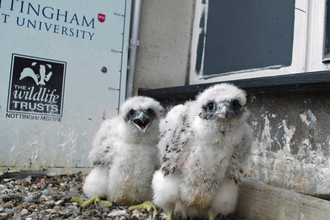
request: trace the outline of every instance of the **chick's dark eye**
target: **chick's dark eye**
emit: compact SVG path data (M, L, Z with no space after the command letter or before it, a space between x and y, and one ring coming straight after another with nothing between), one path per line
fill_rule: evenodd
M129 111L129 115L134 116L135 115L135 111L133 109Z
M150 116L154 114L154 111L150 108L147 109L147 114Z
M213 102L209 103L207 105L208 110L214 110L215 106Z
M240 109L241 107L241 106L238 100L236 100L232 101L233 110L234 109Z

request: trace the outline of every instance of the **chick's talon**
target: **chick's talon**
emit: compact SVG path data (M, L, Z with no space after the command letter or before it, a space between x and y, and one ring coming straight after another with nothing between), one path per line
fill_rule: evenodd
M113 204L115 203L109 202L111 201L101 200L102 203L110 207L115 205ZM117 206L116 204L115 206Z
M79 199L75 197L73 197L71 198L71 202L78 202L81 206L82 209L84 209L89 206L93 203L96 205L98 205L100 201L101 202L108 206L112 206L112 203L109 201L99 199L101 198L97 195L94 196L89 199L90 200L84 201Z
M72 202L78 202L81 206L84 202L84 201L77 198L77 197L73 197L69 200Z
M153 214L153 219L156 219L158 214L156 207L155 207L151 201L146 201L141 204L130 206L128 209L131 211L137 209L144 209L148 211L148 212Z

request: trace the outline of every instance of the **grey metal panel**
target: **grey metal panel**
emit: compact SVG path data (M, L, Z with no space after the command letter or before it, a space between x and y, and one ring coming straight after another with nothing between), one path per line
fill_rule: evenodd
M126 76L131 1L108 1L104 0L90 1L75 0L67 1L38 1L0 1L0 9L1 13L0 22L0 41L0 167L29 168L33 169L54 167L63 168L58 171L76 170L80 167L89 167L87 156L92 144L93 137L104 119L112 117L118 113L119 104L124 100Z

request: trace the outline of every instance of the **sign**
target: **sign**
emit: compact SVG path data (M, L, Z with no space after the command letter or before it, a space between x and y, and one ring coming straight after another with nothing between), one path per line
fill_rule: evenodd
M14 0L10 0L12 1L7 1L2 4L0 3L0 8L7 9L6 13L1 13L3 19L3 23L14 24L15 22L18 27L24 27L41 31L44 31L55 34L60 34L66 36L92 40L95 33L91 30L95 28L94 18L88 18L84 15L77 14L76 12L72 12L65 9L55 8L51 5L51 1L46 1L41 4L37 2L30 2ZM22 13L16 17L16 12ZM36 16L39 19L35 19ZM105 15L102 16L105 18Z
M63 111L64 89L66 62L57 61L25 56L23 55L13 54L12 58L11 77L9 88L7 110L7 114L11 114L8 116L13 118L12 114L20 113L31 114L34 118L43 120L52 119L60 122Z
M131 0L117 0L113 1L101 0L92 1L82 0L36 0L32 1L18 0L0 0L0 101L0 170L11 167L29 169L36 169L45 168L60 172L70 169L79 170L90 166L87 157L92 145L93 138L103 121L118 114L120 103L125 100L127 60L129 44L129 33L131 6Z

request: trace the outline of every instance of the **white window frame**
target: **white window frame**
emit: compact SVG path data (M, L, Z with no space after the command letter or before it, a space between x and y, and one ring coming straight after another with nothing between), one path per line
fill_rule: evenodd
M211 77L209 75L205 76L196 72L195 68L196 64L197 46L200 34L202 30L199 26L201 16L204 11L207 15L208 7L208 0L204 0L205 4L202 3L203 0L196 0L195 17L193 28L190 65L190 84L198 84L243 79L247 79L264 77L291 74L297 74L305 72L318 71L329 69L327 64L322 62L323 58L324 27L325 21L325 5L326 0L296 0L295 6L294 35L292 58L292 62L290 66L275 68L272 66L264 68L252 69L216 74ZM202 62L202 70L199 72L203 72L204 59ZM206 15L205 24L205 28L207 23L207 17ZM205 38L204 40L204 47L205 45Z

